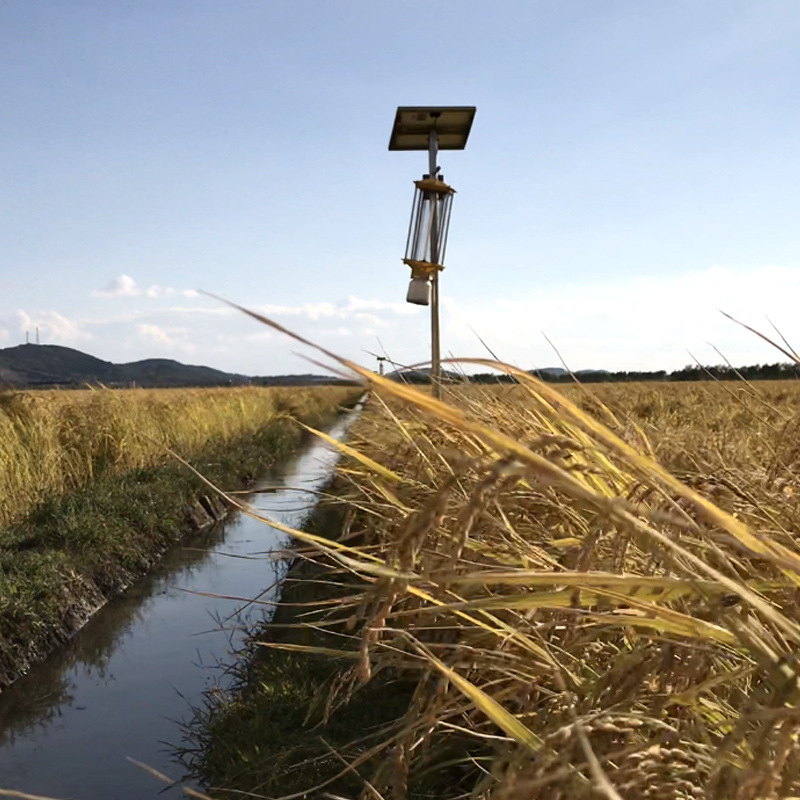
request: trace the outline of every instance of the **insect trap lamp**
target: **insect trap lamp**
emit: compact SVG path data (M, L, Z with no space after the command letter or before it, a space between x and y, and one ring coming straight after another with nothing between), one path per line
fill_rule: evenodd
M411 279L407 295L407 302L426 306L430 304L432 284L435 277L443 268L444 263L452 202L455 191L440 179L425 175L422 180L415 181L415 189L405 254L403 262L411 268Z
M429 167L421 180L416 181L404 262L411 270L411 278L406 299L409 303L431 307L431 377L434 397L440 397L439 284L439 272L443 270L454 189L445 183L438 164L439 150L464 150L476 112L475 106L443 107L398 107L389 144L389 151L428 151Z
M419 305L437 304L438 273L443 269L454 189L445 183L437 163L439 150L461 150L465 148L475 114L475 107L398 107L389 145L389 151L427 150L429 155L429 170L421 180L416 181L404 261L411 270L411 278L406 301Z

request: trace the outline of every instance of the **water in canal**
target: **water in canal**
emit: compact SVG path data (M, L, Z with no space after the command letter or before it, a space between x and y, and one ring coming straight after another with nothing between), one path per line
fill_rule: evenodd
M170 550L152 572L98 612L71 641L0 695L0 788L70 800L138 800L181 795L180 788L169 788L126 759L141 761L173 778L181 777L181 768L171 759L169 743L180 743L180 721L191 719L190 704L199 704L204 690L221 682L220 663L226 662L242 632L236 623L255 622L263 613L263 605L242 609L242 601L201 595L196 592L252 598L274 583L281 571L268 553L285 545L285 536L263 523L238 513L221 525ZM252 503L268 517L298 528L313 508L317 491L331 478L339 452L317 439L278 474L268 479L261 487L274 490L254 495ZM340 438L355 418L352 412L329 432ZM274 590L262 599L276 599ZM222 630L219 622L229 620Z

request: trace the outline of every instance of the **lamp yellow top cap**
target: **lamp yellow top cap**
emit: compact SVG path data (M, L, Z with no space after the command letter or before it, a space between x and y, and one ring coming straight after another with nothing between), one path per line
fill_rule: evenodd
M429 191L444 194L456 194L455 189L440 180L431 178L424 178L415 181L415 186L422 191Z

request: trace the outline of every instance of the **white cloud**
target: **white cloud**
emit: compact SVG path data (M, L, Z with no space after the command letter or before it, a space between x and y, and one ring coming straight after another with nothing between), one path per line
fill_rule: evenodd
M141 297L156 298L180 296L190 298L198 297L199 293L192 289L180 290L170 287L153 284L146 289L139 288L134 279L127 275L123 274L109 282L103 289L97 290L92 293L95 297Z
M503 358L527 367L557 364L558 358L541 335L543 331L559 349L572 368L641 369L677 368L691 361L690 350L704 363L716 363L721 360L706 343L716 344L731 361L739 364L783 360L780 354L718 313L719 308L765 331L769 326L762 315L767 314L778 326L791 324L796 318L795 308L800 288L800 268L767 266L744 272L715 266L702 272L587 283L544 286L535 296L496 300L478 305L443 297L446 312L444 337L448 347L460 354L486 354L470 326ZM781 329L788 339L800 342L800 329Z
M137 324L136 329L142 339L168 345L173 345L174 341L164 329L156 325L150 324Z
M41 325L43 341L59 341L81 347L77 342L93 333L95 344L88 352L115 362L135 360L159 355L185 360L190 352L194 363L204 363L224 369L252 374L274 374L296 371L298 367L297 351L303 349L295 342L231 307L205 300L180 302L152 302L150 297L171 297L165 286L143 291L130 276L121 276L104 288L104 296L119 297L129 302L115 314L108 303L103 312L74 321L52 312L27 313L13 317L13 327L23 331L29 329L33 338L36 324ZM268 305L259 309L287 324L289 328L323 345L327 343L344 356L357 360L363 358L362 347L377 348L374 331L395 339L399 328L408 326L408 313L420 313L416 306L407 310L402 304L349 297L338 302L319 301L293 306ZM424 315L420 314L411 326L411 347L417 352L415 338L427 338L428 325ZM0 328L12 326L0 319Z
M269 304L246 306L268 317L298 317L314 322L329 320L341 320L354 319L378 327L388 326L393 317L418 314L421 310L418 306L349 297L337 304L324 301L293 306ZM226 305L219 304L211 306L176 305L162 308L145 308L108 318L93 318L92 324L100 324L125 321L132 322L158 315L197 315L228 316L245 319L245 315L236 309ZM200 297L200 293L194 290L175 290L168 287L153 286L146 290L140 290L134 286L128 287L127 296L170 297L177 295L188 298ZM111 296L107 291L101 296Z
M180 354L192 354L197 352L198 348L194 340L201 339L202 331L194 330L184 327L165 327L150 323L138 323L136 329L139 339L151 345L155 345Z
M53 344L74 345L79 342L93 338L81 322L69 319L54 310L42 310L30 312L19 309L11 316L10 323L19 332L20 336L29 333L32 342L36 340L36 331L39 330L39 338L42 344Z
M158 297L168 297L176 294L176 290L169 287L163 287L157 284L153 284L142 292L145 296L153 298Z
M195 315L193 314L208 315L232 316L235 315L241 316L241 312L231 307L222 305L213 307L193 306L177 306L161 309L161 312L168 313ZM199 293L194 292L197 297Z
M370 300L349 296L343 301L335 304L328 302L309 303L297 306L263 305L256 308L266 316L299 316L314 321L329 319L360 319L375 324L382 324L385 319L390 316L403 316L417 314L420 307L403 303L388 303L378 300Z
M401 315L411 315L419 313L419 306L395 302L389 303L378 300L365 300L351 296L348 297L345 305L347 309L354 311L373 310L382 310Z
M220 333L216 335L216 341L224 343L238 344L249 343L257 343L267 341L273 339L277 334L270 330L257 330L254 332L229 334L231 333Z
M354 331L344 326L340 325L334 328L322 329L316 331L317 336L325 336L348 337L354 335Z
M139 293L136 283L130 276L123 274L109 282L103 289L93 292L94 296L107 297L137 296Z
M600 277L594 282L545 284L534 292L523 286L506 298L489 299L481 295L442 297L442 353L460 356L488 356L470 327L503 359L527 368L558 365L558 358L542 336L544 330L572 368L639 369L676 369L690 362L689 349L704 363L718 363L721 359L706 343L716 344L734 364L751 364L782 360L781 354L717 313L718 307L765 331L770 330L762 314L768 314L792 343L800 349L800 330L795 309L800 290L800 267L767 266L746 271L720 267L656 277L643 275L625 280ZM93 334L95 343L89 351L113 361L148 357L159 353L183 360L191 352L193 362L249 374L279 374L298 370L297 351L306 352L297 343L232 308L209 300L151 302L144 291L122 313L73 320L54 311L22 312L0 319L0 330L8 329L12 341L24 341L24 331L40 326L42 341L74 345ZM364 350L379 352L383 348L397 363L419 363L430 357L429 309L349 296L338 302L321 301L294 305L251 305L294 331L355 361L369 362ZM119 291L140 291L135 285L118 283Z
M9 332L8 330L4 328L0 328L0 342L7 340L9 337Z

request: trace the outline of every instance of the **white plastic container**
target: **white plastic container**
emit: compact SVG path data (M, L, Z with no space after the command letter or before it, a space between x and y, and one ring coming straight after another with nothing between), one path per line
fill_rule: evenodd
M430 304L431 292L431 284L429 280L425 278L415 278L410 281L407 296L407 302L418 305L427 306Z

